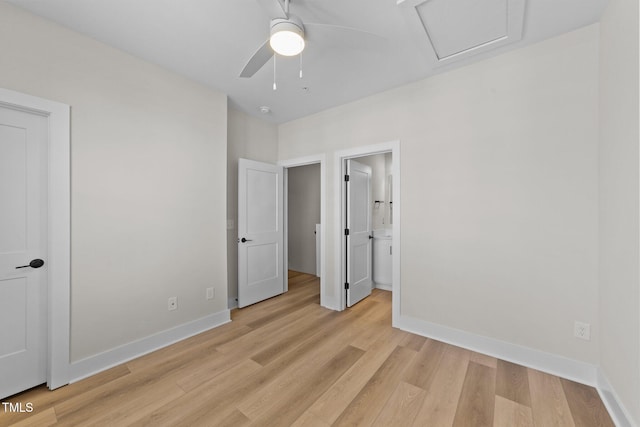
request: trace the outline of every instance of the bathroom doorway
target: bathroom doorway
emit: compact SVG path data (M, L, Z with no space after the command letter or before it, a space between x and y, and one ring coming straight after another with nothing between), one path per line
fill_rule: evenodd
M373 244L372 253L372 273L373 287L392 292L392 247L391 243L392 235L393 212L392 187L392 152L387 152L355 158L355 160L370 167L372 172L371 177L371 194L370 207Z
M371 194L368 202L371 213L371 224L370 235L373 245L372 255L370 261L372 267L372 286L392 292L392 315L394 325L400 313L400 195L400 146L398 141L357 148L336 153L336 162L339 172L336 193L335 215L340 219L339 238L335 240L336 265L339 266L336 279L341 285L341 309L347 308L349 286L349 269L354 267L349 257L349 239L347 210L348 200L348 190L346 178L348 161L353 160L371 168ZM376 255L386 255L387 259L375 260ZM389 266L385 268L385 262L389 262Z

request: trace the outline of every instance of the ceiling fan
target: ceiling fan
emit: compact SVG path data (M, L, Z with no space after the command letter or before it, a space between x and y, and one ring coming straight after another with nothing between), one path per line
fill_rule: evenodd
M249 60L241 72L239 77L250 78L265 65L274 54L286 56L294 56L299 54L304 50L307 38L312 37L318 32L325 30L345 30L355 34L359 33L369 37L381 39L378 35L359 29L335 25L318 23L303 23L301 19L295 15L289 13L289 0L275 0L257 0L271 18L270 29L270 36L258 49Z

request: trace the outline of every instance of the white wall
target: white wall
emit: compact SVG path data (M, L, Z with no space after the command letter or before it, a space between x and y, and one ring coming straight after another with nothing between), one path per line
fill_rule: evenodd
M226 191L226 96L8 5L0 1L0 86L71 105L72 249L71 358L76 361L226 309L226 244L216 236L224 235L224 200L218 198ZM167 312L167 299L171 296L178 296L178 311ZM216 300L205 301L205 287L215 287Z
M279 158L283 160L325 152L331 160L335 151L400 139L402 168L401 315L434 323L590 363L598 363L597 254L598 33L598 26L592 26L525 48L279 126ZM590 342L573 339L573 323L576 319L591 323L594 337ZM333 161L327 164L327 212L334 212L333 181L339 170ZM327 247L332 249L339 232L332 221L327 226ZM327 257L327 278L335 277L334 257ZM336 295L340 284L328 283L327 297Z
M226 232L228 257L227 261L228 275L228 307L234 307L237 303L237 273L238 269L237 258L237 213L238 203L237 199L238 183L238 159L243 158L271 163L277 163L277 141L278 135L277 126L251 116L229 105L228 114L228 126L227 165L226 211L227 219L233 221L233 227ZM218 207L224 211L222 203Z
M599 150L600 226L600 358L601 368L618 398L636 425L640 425L640 234L639 137L639 17L638 2L634 0L611 0L600 24L600 142Z
M315 225L320 223L321 206L320 199L320 164L313 164L298 167L288 168L288 269L315 275L319 274L316 270L316 246Z

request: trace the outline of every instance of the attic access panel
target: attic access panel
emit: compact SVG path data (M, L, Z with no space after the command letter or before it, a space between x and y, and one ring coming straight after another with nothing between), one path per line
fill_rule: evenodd
M524 18L525 0L398 0L398 4L401 9L413 36L433 62L437 64L444 64L521 40Z

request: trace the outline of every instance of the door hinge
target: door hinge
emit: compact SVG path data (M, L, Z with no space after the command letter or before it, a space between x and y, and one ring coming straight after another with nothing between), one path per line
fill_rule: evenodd
M349 236L350 232L349 234L349 229L345 229L344 234L346 235L344 236Z
M349 175L345 175L345 179L344 177L345 182L349 182L350 178L350 177Z
M345 283L345 290L349 290L349 283Z

